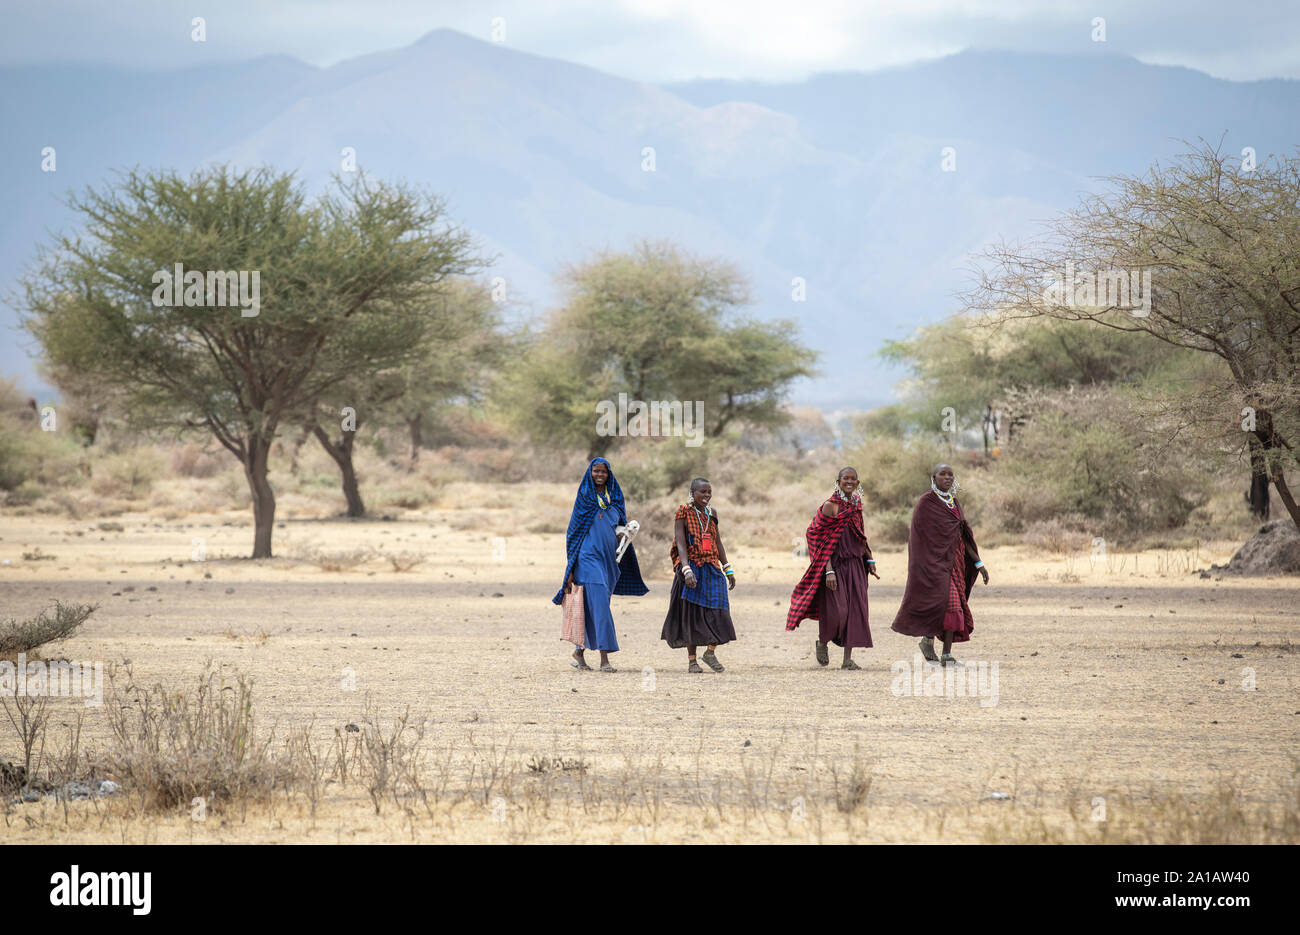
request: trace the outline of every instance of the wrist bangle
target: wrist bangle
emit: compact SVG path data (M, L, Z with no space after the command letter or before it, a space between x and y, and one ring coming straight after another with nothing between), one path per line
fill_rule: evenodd
M984 564L981 559L975 563L974 567L977 568L982 568Z
M867 559L868 564L874 564L876 563L874 559Z

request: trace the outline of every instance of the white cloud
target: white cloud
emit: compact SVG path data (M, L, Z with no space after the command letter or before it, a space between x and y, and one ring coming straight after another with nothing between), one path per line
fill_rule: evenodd
M1090 37L1093 16L1107 18L1107 52L1129 54L1151 63L1187 65L1223 78L1300 77L1300 44L1285 39L1300 32L1300 6L1288 0L1255 0L1248 16L1225 15L1219 0L1128 0L1122 4L1097 0L657 0L499 0L487 5L478 0L356 2L352 0L228 0L207 12L208 41L201 46L189 41L189 20L205 13L191 3L153 0L51 0L10 9L0 44L0 60L8 64L40 62L95 62L147 67L173 67L286 53L318 66L409 44L433 28L448 27L488 39L493 16L505 17L508 44L522 50L569 60L640 80L663 81L716 77L788 80L827 70L868 70L932 58L970 47L1049 52L1086 52L1096 47Z

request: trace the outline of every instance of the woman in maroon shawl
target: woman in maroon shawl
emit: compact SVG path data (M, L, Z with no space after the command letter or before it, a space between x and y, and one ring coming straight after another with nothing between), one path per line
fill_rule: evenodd
M926 660L952 666L957 663L951 654L952 643L968 641L974 626L968 600L977 570L987 586L989 575L978 555L973 533L962 512L955 495L957 489L952 468L942 463L933 471L930 490L919 499L913 514L909 539L908 574L904 597L891 629L904 635L921 637L920 648ZM935 656L933 640L937 635L943 638L942 660Z
M845 467L839 472L835 489L814 516L806 534L810 565L792 595L785 629L794 630L804 618L819 620L819 637L814 645L818 664L825 667L829 661L827 642L843 647L842 669L854 670L862 668L850 658L854 647L872 647L868 616L868 574L879 577L865 533L858 477L855 468Z

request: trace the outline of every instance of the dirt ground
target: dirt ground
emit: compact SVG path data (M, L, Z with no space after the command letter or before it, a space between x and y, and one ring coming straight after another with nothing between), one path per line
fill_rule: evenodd
M731 597L739 641L718 650L726 673L687 674L685 651L671 651L658 639L668 590L660 556L643 556L651 592L642 598L616 598L616 674L572 670L551 597L563 567L563 535L509 533L504 511L442 511L386 522L287 520L276 531L276 559L253 562L247 513L163 521L143 515L117 517L123 531L103 531L91 520L0 516L0 619L26 618L57 599L100 605L81 632L47 655L129 666L136 682L184 686L206 663L253 677L258 724L281 731L314 720L322 738L361 718L366 697L385 718L408 707L427 719L431 759L457 748L510 774L510 780L422 810L374 809L363 788L328 787L315 815L292 795L197 822L188 809L143 816L117 801L18 804L5 816L7 842L142 841L947 841L1091 839L1107 820L1178 824L1177 813L1229 791L1245 809L1293 808L1300 725L1300 586L1295 579L1220 579L1196 573L1231 556L1233 543L1202 546L1201 552L1043 556L1008 547L985 551L992 584L974 589L974 640L954 650L968 671L986 676L982 698L925 694L915 642L889 630L907 572L905 552L877 552L882 581L871 586L872 649L856 651L862 670L820 669L813 658L815 623L784 631L785 607L804 565L788 552L729 546L740 582ZM313 547L337 553L365 546L380 556L352 570L327 571L306 558ZM103 709L87 708L84 740L93 748L107 741ZM18 755L17 738L0 719L0 761ZM401 573L382 555L421 554L423 563Z

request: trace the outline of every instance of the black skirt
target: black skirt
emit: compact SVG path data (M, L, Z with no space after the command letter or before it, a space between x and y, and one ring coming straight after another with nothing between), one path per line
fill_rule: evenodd
M660 637L672 648L678 649L693 645L697 646L720 645L736 640L736 634L729 610L721 608L707 608L680 598L684 587L684 579L679 567L674 576L674 581L670 596L670 604Z

